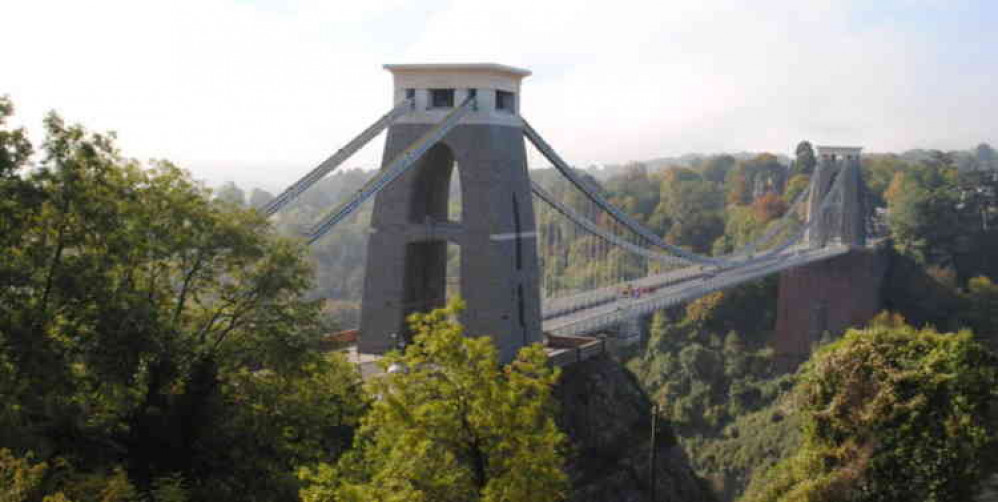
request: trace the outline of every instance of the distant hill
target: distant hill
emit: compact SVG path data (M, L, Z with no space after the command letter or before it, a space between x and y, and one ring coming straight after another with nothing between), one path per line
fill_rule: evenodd
M749 160L763 152L737 152L735 153L717 153L713 154L689 153L674 157L663 157L618 164L592 165L584 168L585 171L600 181L604 181L621 173L628 167L635 164L644 164L650 172L660 171L674 167L695 167L710 157L717 155L730 155L739 160ZM783 153L775 154L782 165L790 166L791 158Z

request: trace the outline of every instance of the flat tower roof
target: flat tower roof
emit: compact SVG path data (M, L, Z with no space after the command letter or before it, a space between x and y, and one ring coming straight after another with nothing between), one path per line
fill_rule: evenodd
M521 78L531 75L529 70L493 63L420 63L416 64L386 64L382 67L391 72L436 72L440 71L453 72L460 72L464 71L475 72L495 73L511 75Z
M861 151L863 147L857 146L846 146L824 145L815 145L815 147L819 152L832 153L853 153Z

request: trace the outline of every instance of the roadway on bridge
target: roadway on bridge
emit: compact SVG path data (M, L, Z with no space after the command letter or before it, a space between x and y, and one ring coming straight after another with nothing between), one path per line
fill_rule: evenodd
M713 292L758 279L783 270L833 258L846 253L850 250L849 246L834 245L816 249L795 248L762 260L755 261L744 266L718 271L712 274L704 273L699 266L650 277L631 283L636 286L665 281L666 285L658 288L652 293L637 298L614 295L602 303L551 317L543 321L542 328L544 332L559 335L574 335L589 334L623 324L622 320L650 313L701 297ZM675 283L675 277L683 275L688 278Z

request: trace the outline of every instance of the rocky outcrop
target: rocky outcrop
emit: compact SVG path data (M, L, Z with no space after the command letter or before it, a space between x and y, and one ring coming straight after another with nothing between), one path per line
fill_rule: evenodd
M573 487L571 502L652 502L649 466L651 458L651 403L631 373L616 361L604 355L565 368L555 393L561 405L559 425L570 437L571 448L567 468ZM706 483L697 477L668 425L660 421L655 444L656 456L654 502L695 502L715 500Z

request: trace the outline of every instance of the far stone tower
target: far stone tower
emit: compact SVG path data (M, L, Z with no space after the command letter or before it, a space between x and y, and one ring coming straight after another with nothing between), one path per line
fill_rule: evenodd
M468 305L461 319L469 336L492 336L504 362L512 359L519 347L541 340L538 257L536 251L536 231L521 119L519 113L521 80L531 72L498 64L410 64L384 66L394 76L393 102L414 98L413 109L389 127L383 158L386 164L437 124L471 95L476 101L476 106L410 170L377 195L372 216L358 350L365 353L382 353L394 347L397 337L408 338L405 316L443 306L449 298L446 277L449 247L459 249L460 284L457 289ZM456 168L460 180L461 208L458 222L448 218L450 177Z
M820 146L816 147L818 162L808 203L808 219L819 217L821 207L825 197L841 177L842 192L837 198L838 203L828 208L826 212L808 233L807 240L811 247L822 247L830 241L839 241L843 244L853 246L862 246L866 244L864 186L862 181L860 164L862 147L842 146Z

